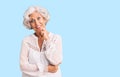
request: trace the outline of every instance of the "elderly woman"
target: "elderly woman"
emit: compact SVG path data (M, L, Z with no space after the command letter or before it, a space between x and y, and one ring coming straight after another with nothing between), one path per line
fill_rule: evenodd
M20 57L20 66L22 73L22 77L61 77L61 75L60 66L59 66L62 61L62 40L60 36L56 34L51 33L53 32L48 32L46 29L46 25L50 17L48 11L44 8L36 6L32 6L27 9L24 15L24 19L23 24L24 24L26 28L35 30L34 31L34 33L30 35L25 37L22 42Z

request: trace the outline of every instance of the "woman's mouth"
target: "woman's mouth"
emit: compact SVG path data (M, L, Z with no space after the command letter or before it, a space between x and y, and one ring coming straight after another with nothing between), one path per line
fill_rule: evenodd
M36 26L37 29L41 28L40 27L40 25Z

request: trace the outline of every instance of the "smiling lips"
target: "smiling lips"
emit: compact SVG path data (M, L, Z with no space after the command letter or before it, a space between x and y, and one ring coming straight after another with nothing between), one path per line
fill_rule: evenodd
M35 28L39 29L40 27L40 25L39 25Z

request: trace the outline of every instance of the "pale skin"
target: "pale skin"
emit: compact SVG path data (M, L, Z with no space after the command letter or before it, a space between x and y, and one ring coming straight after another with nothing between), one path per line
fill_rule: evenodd
M43 41L45 40L49 40L49 36L48 38L49 33L46 29L46 25L47 21L41 14L35 11L34 13L33 11L33 13L29 15L30 19L30 23L31 27L35 32L35 34L38 38L38 44L41 51ZM55 73L58 69L58 65L48 65L48 72Z

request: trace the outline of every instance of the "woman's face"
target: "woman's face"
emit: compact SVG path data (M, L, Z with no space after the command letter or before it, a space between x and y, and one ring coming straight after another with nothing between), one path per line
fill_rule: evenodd
M43 28L45 28L46 21L44 17L38 12L33 12L33 13L29 15L30 19L30 21L29 22L32 28L36 33L40 33Z

